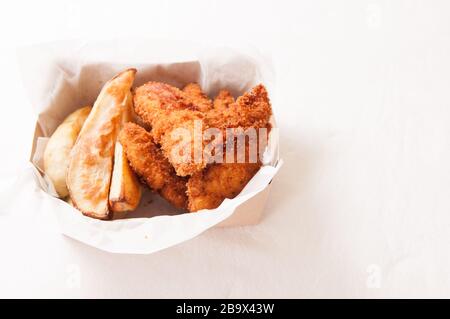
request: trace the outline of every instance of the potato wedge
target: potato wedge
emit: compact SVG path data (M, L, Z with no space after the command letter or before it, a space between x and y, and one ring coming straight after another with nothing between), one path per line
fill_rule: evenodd
M73 203L83 214L94 218L103 219L110 218L108 199L112 173L115 144L121 123L121 116L127 102L127 98L134 80L136 69L129 69L119 74L105 84L95 102L92 110L83 126L76 142L71 152L71 157L66 182Z
M44 152L44 169L45 173L50 179L52 181L56 191L61 198L67 197L69 193L66 184L66 177L70 159L70 153L72 148L75 143L80 131L92 108L89 106L81 108L72 113L59 125L50 138Z
M127 212L135 209L139 203L141 195L141 186L135 174L130 167L121 143L117 139L115 147L114 163L111 183L109 197L109 204L114 218L123 216ZM131 121L132 117L133 99L131 92L128 94L127 106L122 115L122 125L127 122Z

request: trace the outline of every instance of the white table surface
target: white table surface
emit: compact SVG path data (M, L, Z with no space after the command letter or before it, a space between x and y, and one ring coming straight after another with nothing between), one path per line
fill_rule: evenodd
M345 297L450 297L450 1L325 1L293 1L289 4L278 1L222 1L171 2L129 1L119 3L47 1L2 4L0 10L0 85L2 94L0 187L5 188L26 164L35 119L23 92L15 56L16 46L60 39L111 37L133 35L174 39L212 39L218 42L247 41L272 54L277 70L280 108L274 110L281 130L282 155L285 165L275 180L262 223L258 226L210 230L191 241L151 255L116 255L98 251L59 234L48 225L46 216L33 216L32 207L21 216L0 216L0 297ZM18 228L18 220L29 220L25 228Z

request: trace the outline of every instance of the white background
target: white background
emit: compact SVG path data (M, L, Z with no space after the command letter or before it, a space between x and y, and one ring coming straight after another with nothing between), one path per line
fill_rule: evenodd
M29 229L19 231L14 218L0 215L0 297L348 297L450 297L450 3L446 1L239 1L127 1L114 2L14 1L0 7L0 86L1 94L0 139L1 145L0 186L5 187L23 168L27 161L35 119L22 89L14 50L21 45L71 38L111 38L130 35L162 38L210 41L216 43L247 42L272 55L277 71L279 106L274 111L281 130L282 156L286 163L274 182L263 222L259 226L211 230L190 241L149 256L117 255L102 252L57 234L40 215L30 217Z

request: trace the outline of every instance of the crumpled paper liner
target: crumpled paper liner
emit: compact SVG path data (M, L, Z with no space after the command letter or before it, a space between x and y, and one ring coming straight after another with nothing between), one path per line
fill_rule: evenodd
M74 41L53 43L25 48L18 53L23 76L24 85L34 110L38 116L30 159L32 163L8 193L15 194L8 201L8 212L13 211L23 197L37 209L36 214L43 209L53 212L62 233L89 245L109 252L146 254L158 251L190 239L216 225L229 226L253 224L259 221L268 194L270 183L282 164L278 154L278 138L276 129L272 130L268 147L264 155L264 165L236 198L225 200L218 208L194 213L180 213L156 194L145 189L139 208L124 219L109 221L96 220L85 216L65 202L55 197L56 193L51 183L42 171L42 156L49 136L69 113L84 105L92 105L104 83L122 70L133 67L138 70L134 87L138 86L150 80L161 81L180 87L190 82L198 82L209 96L213 97L222 88L229 89L236 97L261 82L267 87L275 112L276 106L274 76L270 61L251 50L224 48L202 48L199 44L138 39L85 43Z

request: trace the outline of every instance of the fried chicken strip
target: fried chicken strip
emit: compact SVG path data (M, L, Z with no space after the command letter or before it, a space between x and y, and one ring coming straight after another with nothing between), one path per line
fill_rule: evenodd
M151 135L145 129L138 125L133 123L126 123L118 136L121 144L122 144L128 160L133 170L151 189L157 192L164 198L176 207L186 209L187 205L186 188L186 179L176 175L173 168L154 142Z
M259 158L259 152L264 151L257 148L257 157L256 162L252 162L249 151L251 148L249 144L239 146L237 139L227 140L224 146L233 145L231 157L235 161L231 163L226 163L226 154L224 159L224 163L216 163L208 166L205 170L192 175L187 184L188 206L188 211L197 211L203 209L212 209L218 207L225 198L233 198L238 195L259 169L261 165ZM208 119L210 127L216 127L225 131L228 128L242 128L244 129L253 128L257 129L264 128L270 129L269 121L271 114L271 107L265 87L259 84L249 92L238 98L235 103L231 102L230 96L226 92L222 92L216 97L214 109L208 113ZM238 154L243 146L245 151L244 163L238 163ZM268 136L262 136L263 133L258 130L256 134L258 145L261 138L265 138ZM228 149L224 149L224 153L230 152ZM225 107L224 100L228 103Z
M195 174L189 178L187 185L188 205L188 210L194 212L203 209L213 209L219 206L225 198L233 198L239 194L245 186L256 173L260 169L261 163L224 163L222 164L215 164L208 166L205 170Z
M205 113L193 102L193 98L189 97L187 93L167 84L155 82L149 82L136 89L135 100L135 110L142 120L152 127L151 133L156 143L160 144L164 154L175 169L177 175L182 176L192 175L201 171L210 160L210 155L203 153L207 142L195 140L195 134L196 124L202 126L197 134L202 134L207 128L217 128L223 132L222 136L226 137L226 128L241 128L246 129L251 127L256 128L269 127L268 123L271 115L271 108L266 89L263 85L259 85L239 98L233 104L228 93L222 92L217 102L219 107L219 101L227 101L227 107L221 102L220 107L212 109ZM186 90L195 93L198 98L202 93L198 86L190 85ZM188 133L188 138L176 138L180 130ZM225 140L215 140L216 144Z
M206 162L202 160L203 145L201 138L198 144L194 140L194 131L196 125L203 129L203 120L205 115L187 94L179 89L164 83L154 82L149 82L136 89L134 101L136 114L148 125L152 127L151 132L153 138L156 143L160 144L164 154L175 169L177 175L182 176L190 175L202 169L206 166Z
M261 83L251 90L238 98L235 103L228 104L228 108L215 108L209 112L208 111L207 118L208 126L222 129L242 127L243 129L250 127L258 128L267 127L272 111L266 88Z

